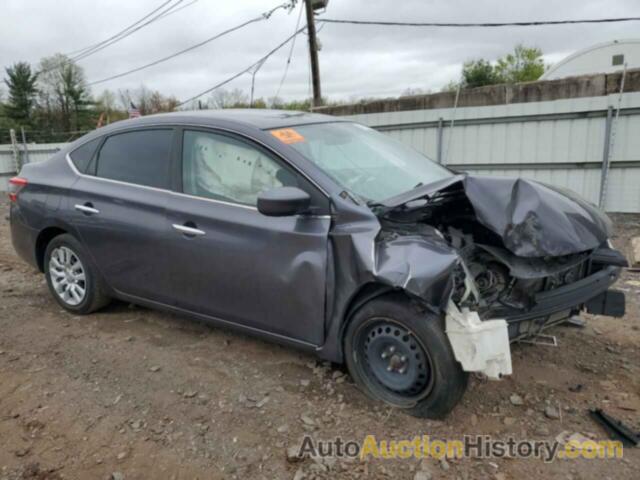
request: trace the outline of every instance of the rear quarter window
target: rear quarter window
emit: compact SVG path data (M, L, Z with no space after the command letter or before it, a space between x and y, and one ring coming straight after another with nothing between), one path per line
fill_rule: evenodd
M145 186L168 189L170 184L170 155L173 133L173 129L158 129L156 130L145 130L122 133L108 137L101 148L97 158L96 176L100 177Z
M86 143L81 146L69 154L73 164L79 172L86 173L93 157L102 139L103 138L97 138Z

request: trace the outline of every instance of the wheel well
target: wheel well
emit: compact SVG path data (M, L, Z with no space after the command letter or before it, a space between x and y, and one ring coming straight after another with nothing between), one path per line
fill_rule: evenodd
M44 259L46 250L49 243L56 237L63 234L67 233L66 231L58 227L48 227L41 231L37 238L36 243L36 259L38 267L41 272L44 272Z
M351 299L345 313L343 321L343 329L358 309L371 300L375 298L395 291L393 288L386 285L375 283L368 283L359 289Z
M396 292L397 290L387 285L376 283L368 283L360 288L353 296L349 302L348 306L345 310L342 323L340 327L340 331L338 339L339 343L339 354L342 358L344 349L344 337L346 333L347 327L355 313L368 302L378 297Z

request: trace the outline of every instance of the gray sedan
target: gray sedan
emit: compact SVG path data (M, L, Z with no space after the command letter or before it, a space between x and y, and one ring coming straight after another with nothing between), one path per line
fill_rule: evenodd
M624 314L624 295L609 288L627 262L609 243L611 223L602 212L570 192L523 179L472 176L453 172L366 126L318 114L262 110L225 110L165 114L118 122L84 136L44 162L26 165L10 183L12 241L18 254L45 274L53 298L72 314L88 314L106 306L112 298L174 312L305 349L335 363L345 363L357 384L369 395L417 416L441 418L451 411L465 391L469 371L495 379L511 373L510 342L533 336L583 310L616 317Z

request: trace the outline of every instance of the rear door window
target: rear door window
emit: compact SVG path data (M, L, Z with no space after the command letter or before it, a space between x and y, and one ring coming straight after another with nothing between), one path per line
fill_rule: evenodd
M86 143L70 153L70 157L77 170L82 173L87 173L88 168L95 153L102 139L103 138L97 138Z
M128 132L114 135L107 138L98 155L96 173L98 177L151 187L166 189L170 187L170 174L171 152L173 129L154 129Z

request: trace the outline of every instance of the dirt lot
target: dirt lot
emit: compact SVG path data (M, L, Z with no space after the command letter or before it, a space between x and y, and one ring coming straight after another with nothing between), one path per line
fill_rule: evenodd
M87 317L75 317L63 312L49 296L43 277L18 260L10 244L6 202L1 202L0 213L0 479L35 478L129 479L308 478L484 478L509 479L523 476L571 479L598 478L640 478L640 450L628 448L620 460L557 460L549 464L537 459L454 459L443 463L434 460L288 461L286 451L306 433L317 439L363 440L368 433L380 439L407 439L426 434L439 439L455 439L466 433L485 434L498 439L553 439L563 431L605 440L606 434L586 415L589 407L601 407L640 430L640 274L626 273L618 286L627 292L628 312L624 319L589 318L586 329L558 327L551 332L558 337L559 348L519 344L513 348L514 376L500 382L484 382L474 378L461 405L444 422L417 420L368 400L341 370L293 350L170 315L116 303L103 312ZM640 219L616 216L618 236L613 243L625 249L630 236L640 234Z

